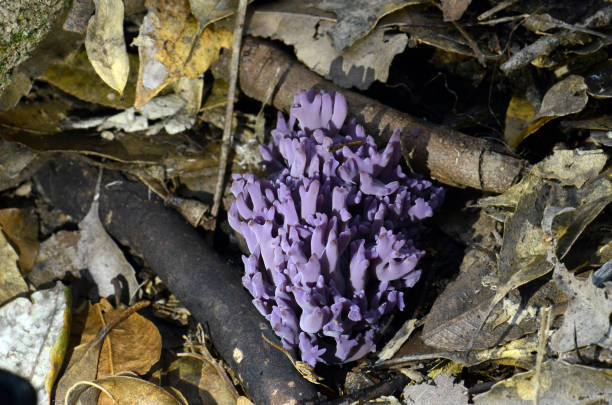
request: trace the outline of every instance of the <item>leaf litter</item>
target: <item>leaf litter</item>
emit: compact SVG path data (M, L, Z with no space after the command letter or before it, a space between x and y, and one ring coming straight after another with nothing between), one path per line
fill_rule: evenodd
M0 307L0 367L27 378L36 391L39 405L49 404L51 400L51 393L54 383L64 359L63 354L68 343L66 330L70 329L70 293L59 281L53 288L34 292L29 298L19 297Z
M112 281L119 278L125 283L130 297L134 294L138 286L134 270L120 249L106 231L100 220L98 212L99 202L96 194L86 215L79 223L79 231L62 231L53 235L42 244L40 254L37 260L34 278L38 285L56 278L62 278L68 272L81 276L81 270L87 270L87 276L93 280L98 295L102 297L109 297L116 292Z
M502 2L485 11L467 1L442 1L439 6L419 1L391 1L342 3L324 0L305 3L282 1L249 4L248 34L283 41L308 68L342 86L379 92L385 82L385 102L410 112L424 106L424 117L461 130L502 134L509 147L536 163L522 181L501 195L484 197L474 204L489 218L470 237L463 221L462 243L468 244L457 279L435 286L441 294L429 312L417 312L378 367L403 359L402 367L412 367L419 361L423 372L405 372L419 382L425 374L431 379L405 388L403 400L409 403L414 394L460 404L472 397L475 403L571 402L580 397L595 401L608 395L609 371L553 360L533 365L550 354L566 359L609 362L609 283L603 278L596 287L590 277L578 273L597 269L611 259L612 251L603 216L611 198L608 156L610 126L604 103L610 92L608 47L610 10L598 2L588 2L573 14L561 3L554 10L513 1ZM0 152L0 183L7 196L28 177L25 169L44 151L76 151L113 168L132 173L199 226L203 213L186 213L185 205L202 202L172 193L178 189L213 193L219 147L206 132L202 147L190 149L187 136L164 141L166 135L202 130L203 121L222 128L224 123L211 106L225 104L226 94L218 98L219 78L212 85L204 74L233 39L229 27L238 1L194 0L174 2L147 0L144 21L140 19L114 0L74 1L66 28L86 35L67 58L43 57L41 80L68 93L42 91L35 72L25 67L12 75L16 83L2 108L7 109L29 92L13 111L0 114L3 156ZM3 261L18 289L1 283L0 294L8 292L0 312L23 299L14 296L59 280L81 277L83 268L100 274L101 295L117 293L110 280L118 274L128 274L129 289L136 290L135 274L123 253L106 233L93 205L77 231L60 228L38 246L35 226L19 215L2 224ZM83 377L106 393L99 395L86 385L76 387L82 403L102 403L108 394L121 401L133 400L133 392L155 393L179 404L181 395L165 397L158 387L132 377L106 376L126 367L145 375L156 359L157 348L144 353L131 345L147 335L158 343L159 333L153 324L127 322L101 337L97 331L124 308L103 301L90 306L89 331L78 336L85 345L76 347L68 375ZM232 386L225 371L199 358L185 357L196 362L192 378L200 388L195 401L208 399L215 389ZM439 373L456 370L502 381L480 396L466 395L465 387L475 384ZM471 90L458 91L453 76L471 83L476 89L495 64L500 67L501 75L492 74L488 103L471 99ZM231 127L239 132L234 163L246 161L249 128L236 118ZM444 99L454 93L453 118L426 100L429 94ZM554 320L549 334L538 325L543 309L550 305ZM547 137L575 148L571 150L533 147ZM249 400L230 390L216 399L218 403L240 403ZM410 67L423 64L438 70L438 76L422 78ZM420 337L431 346L425 354L406 353ZM138 57L124 42L137 32ZM17 141L35 149L7 152ZM94 254L95 250L113 252L114 260ZM444 85L444 93L434 92L436 80ZM489 69L468 67L475 60ZM64 393L76 380L61 385ZM122 360L141 361L123 367ZM22 220L29 230L16 230ZM407 64L403 55L417 55ZM66 326L52 328L66 334ZM603 354L592 357L593 348ZM558 381L572 382L558 387Z

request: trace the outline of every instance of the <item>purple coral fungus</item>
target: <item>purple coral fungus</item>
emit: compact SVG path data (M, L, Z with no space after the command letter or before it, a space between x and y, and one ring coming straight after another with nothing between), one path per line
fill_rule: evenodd
M384 150L379 152L374 141L355 120L346 121L347 107L345 98L339 93L311 91L297 93L288 122L280 112L270 145L260 147L270 178L258 179L252 174L234 174L231 190L236 199L228 215L230 225L245 238L250 254L243 257L245 272L243 283L252 295L254 305L268 320L286 348L298 350L303 360L314 366L317 362L342 363L358 359L375 349L374 338L384 316L397 309L404 310L404 289L414 286L422 274L417 265L424 252L415 247L414 242L423 228L421 221L430 216L443 199L443 189L420 177L406 175L399 164L401 159L399 129L394 132Z

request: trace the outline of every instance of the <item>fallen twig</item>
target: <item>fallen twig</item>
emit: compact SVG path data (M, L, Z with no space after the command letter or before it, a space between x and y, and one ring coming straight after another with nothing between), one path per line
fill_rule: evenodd
M219 164L217 180L211 213L212 218L216 219L220 206L222 197L228 158L230 149L233 141L232 122L234 100L239 64L239 58L247 4L247 0L239 0L235 23L230 75L224 127Z
M504 74L508 74L527 65L535 59L541 56L550 54L553 50L567 42L578 32L583 32L585 28L607 27L612 19L612 6L608 5L593 14L584 20L581 24L573 25L568 24L563 27L568 30L553 36L545 36L526 46L503 63L500 68ZM598 37L605 34L598 33Z

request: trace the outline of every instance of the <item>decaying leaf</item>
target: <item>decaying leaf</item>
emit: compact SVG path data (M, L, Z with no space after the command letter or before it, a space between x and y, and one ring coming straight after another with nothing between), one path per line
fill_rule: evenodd
M102 297L107 297L115 293L115 291L111 281L121 275L127 283L126 287L130 297L136 290L138 285L133 268L125 258L122 252L113 240L106 232L99 218L98 211L99 202L95 197L89 211L85 217L79 222L80 236L79 241L77 246L80 253L85 256L88 269L98 288L99 295Z
M115 291L111 281L118 277L123 278L127 284L130 297L138 285L133 268L127 261L122 252L105 230L98 216L98 200L92 203L89 211L79 224L80 230L72 232L62 231L44 242L34 271L33 278L37 283L42 283L56 277L61 278L65 272L72 272L76 274L80 270L87 269L95 283L100 296L105 297L112 295Z
M598 98L604 99L612 97L612 62L610 59L596 66L588 72L585 78L585 82L589 95Z
M507 106L504 133L504 139L511 147L515 148L520 144L523 139L523 129L535 116L534 106L525 99L514 95Z
M535 168L536 172L540 177L554 179L558 180L563 186L574 186L579 188L583 186L585 182L596 177L604 167L608 159L608 155L604 151L599 149L589 150L574 149L572 150L558 150L552 157L546 158Z
M297 58L314 71L343 87L355 86L360 89L366 89L376 80L386 83L390 65L395 55L404 51L408 41L405 33L390 33L388 28L375 28L369 35L356 41L347 49L340 51L334 47L329 34L335 25L332 17L327 13L312 9L308 4L294 0L287 0L275 3L265 4L256 9L249 20L248 34L281 40L288 45L294 46Z
M180 391L190 404L195 403L201 403L199 385L202 374L202 368L203 360L198 356L182 356L171 362L167 369L166 374L167 382L170 386L174 387Z
M95 9L95 5L93 0L74 0L72 4L63 26L64 30L84 34L87 29L88 22Z
M191 12L195 17L200 25L200 29L204 29L210 24L229 16L235 13L238 4L238 0L189 0Z
M198 384L200 400L204 403L214 403L218 405L234 405L236 402L236 395L235 391L231 391L228 387L224 379L220 376L216 367L205 360L202 365L199 383Z
M111 330L107 335L100 350L100 357L97 367L97 376L100 377L115 374L126 371L131 371L141 375L147 373L153 365L158 361L161 354L161 335L153 323L137 313L132 313L128 318L121 322L120 326ZM94 340L100 329L102 327L121 315L126 308L122 306L114 309L104 298L98 303L90 306L85 327L81 339L81 345Z
M443 15L443 20L448 22L451 21L458 21L467 9L470 4L472 0L441 0L442 9Z
M421 404L425 405L454 404L459 405L468 403L468 399L467 390L462 383L454 383L454 377L444 374L439 374L433 380L433 384L427 383L423 383L415 385L410 385L405 388L403 392L404 399L406 404Z
M65 316L70 307L67 303L67 293L65 288L61 283L57 283L53 288L34 292L30 298L18 298L0 308L0 368L10 371L18 375L26 377L37 391L38 405L48 405L50 401L50 394L55 377L63 359L54 357L53 352L63 354L62 348L67 344L67 336L63 331L69 329L69 324L64 322L70 318Z
M226 28L209 26L204 29L198 37L198 22L190 13L188 0L146 0L148 12L143 21L139 35L133 43L139 47L140 66L137 85L135 107L139 108L143 106L165 87L177 81L182 77L195 78L205 72L218 57L221 48L232 48L232 33Z
M121 94L127 82L129 71L129 61L123 33L123 27L124 5L122 0L95 0L95 6L96 12L89 22L85 42L88 57L98 75L114 90Z
M18 250L19 257L18 261L19 267L24 275L27 275L33 266L39 249L38 234L38 221L36 215L33 210L24 208L6 208L0 210L0 228L5 235Z
M378 362L390 359L401 347L410 337L412 333L415 329L417 325L417 319L408 319L396 333L392 339L379 351L378 356Z
M85 101L118 109L128 108L134 104L136 83L138 68L138 58L132 54L128 54L129 62L129 72L126 85L124 87L123 94L119 95L101 80L94 70L91 64L87 58L87 53L82 49L71 54L63 61L50 64L47 70L41 78L43 80L57 87L63 91Z
M190 117L195 117L200 110L203 95L204 83L204 79L200 77L193 79L182 76L174 86L174 91L185 103L184 108Z
M584 78L578 75L571 75L552 86L545 94L539 110L529 124L527 124L523 130L523 139L536 131L542 126L553 119L582 111L588 102L587 88Z
M580 188L560 185L560 178L553 173L541 174L541 168L563 161L563 153L556 152L550 159L538 165L518 184L499 197L483 200L491 202L496 201L512 208L505 222L502 245L498 258L491 252L471 258L473 264L452 283L436 301L425 322L423 339L428 345L456 350L466 350L489 347L492 336L508 338L511 333L505 330L499 330L491 336L480 336L483 329L491 334L497 325L493 313L498 314L502 309L503 299L510 292L516 293L515 289L551 271L552 266L547 259L548 253L552 248L553 238L546 233L544 228L549 223L554 237L558 240L556 251L559 257L563 257L584 229L612 200L612 183L607 175L603 174L588 181ZM575 175L579 178L587 173L593 175L592 168L577 165ZM551 207L571 208L552 211ZM471 256L465 255L464 264Z
M75 405L79 402L79 398L89 390L101 390L100 396L105 395L113 400L111 403L118 405L144 405L148 404L163 405L187 405L186 401L177 398L161 387L150 382L135 377L127 376L110 376L95 380L91 383L86 383L82 382L75 384L66 397L66 405Z
M330 29L329 34L331 36L333 45L338 51L344 51L349 47L358 39L363 37L372 30L380 18L384 16L409 5L418 4L423 2L420 0L356 0L349 3L341 0L323 0L316 6L321 9L334 12L337 17L337 23Z
M90 340L75 347L71 355L67 366L62 376L58 382L55 394L56 400L63 401L67 401L67 396L70 390L76 385L81 382L89 382L94 381L98 372L98 367L102 347L108 333L114 329L118 325L133 315L138 310L149 304L145 301L141 301L123 311L107 323L99 322L104 325L99 327L92 338L90 334L82 337ZM94 312L98 319L103 319L99 305ZM97 327L95 320L86 319L90 325L90 330Z
M563 322L560 328L553 334L550 344L552 349L559 353L574 350L576 346L581 347L594 344L604 348L612 348L611 325L610 321L612 314L612 283L605 283L600 289L588 278L580 279L568 272L564 264L555 257L550 256L555 267L553 275L553 279L569 297L568 307L564 314Z
M29 290L21 274L17 265L18 258L17 254L7 239L2 231L2 227L0 227L0 305L12 298Z
M12 137L17 133L26 133L30 135L37 134L51 134L60 131L60 122L66 118L70 107L66 104L58 100L50 101L34 102L30 103L26 102L22 102L13 110L4 112L0 112L0 127L2 127L2 131L0 131L0 137L10 141L17 139Z
M570 364L557 360L546 361L542 366L539 381L535 381L533 370L513 376L496 384L487 392L472 398L475 404L493 404L506 405L533 404L536 384L538 385L538 403L543 404L568 405L602 403L612 396L612 373L608 370Z
M32 82L28 76L18 71L14 71L10 78L10 83L0 94L0 111L6 111L15 107L23 95L24 96L31 90Z
M65 401L67 394L71 387L81 381L93 381L96 376L98 363L100 354L100 350L104 341L105 333L99 335L89 343L80 345L74 348L65 371L59 380L56 388L55 395L56 400Z
M21 145L6 141L0 138L0 191L19 186L20 183L30 177L32 172L37 169L36 160L38 154Z
M486 52L486 49L480 49L482 55L476 55L469 42L461 36L457 36L457 29L450 24L446 24L440 23L439 15L431 13L426 7L417 6L411 7L406 7L386 16L380 20L377 26L381 28L396 29L409 34L411 42L428 45L451 53L473 57L484 55L485 59L493 59L498 56L492 52ZM472 70L469 74L473 74Z

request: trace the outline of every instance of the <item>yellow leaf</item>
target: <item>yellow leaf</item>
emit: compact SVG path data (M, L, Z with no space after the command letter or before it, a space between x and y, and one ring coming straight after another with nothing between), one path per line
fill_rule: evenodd
M124 4L122 0L95 0L96 12L89 22L85 42L88 57L97 74L112 88L121 94L127 82L129 71L129 61L123 33Z
M134 54L128 54L130 66L127 83L124 88L124 93L120 96L101 79L93 68L88 58L85 50L81 48L73 53L64 60L50 64L41 79L57 87L63 91L82 100L95 104L99 104L117 109L124 109L133 106L135 97L136 78L136 73L138 69L138 57Z
M523 130L526 124L532 120L535 115L535 108L526 99L517 96L513 96L510 101L506 113L506 117L504 133L504 138L508 145L514 148L520 144L523 139Z
M140 108L167 86L178 81L182 77L193 79L203 74L218 57L221 48L231 48L232 42L232 33L227 28L210 26L199 32L198 21L190 13L189 5L187 0L148 0L146 4L149 11L143 21L139 35L134 42L139 48L140 65L136 93L135 107Z
M76 404L80 396L88 389L98 389L103 392L99 395L112 399L112 403L116 405L144 405L148 404L165 405L182 405L187 404L181 400L175 397L161 387L141 379L129 376L108 376L97 380L92 383L80 382L74 385L66 397L65 403L68 405Z

